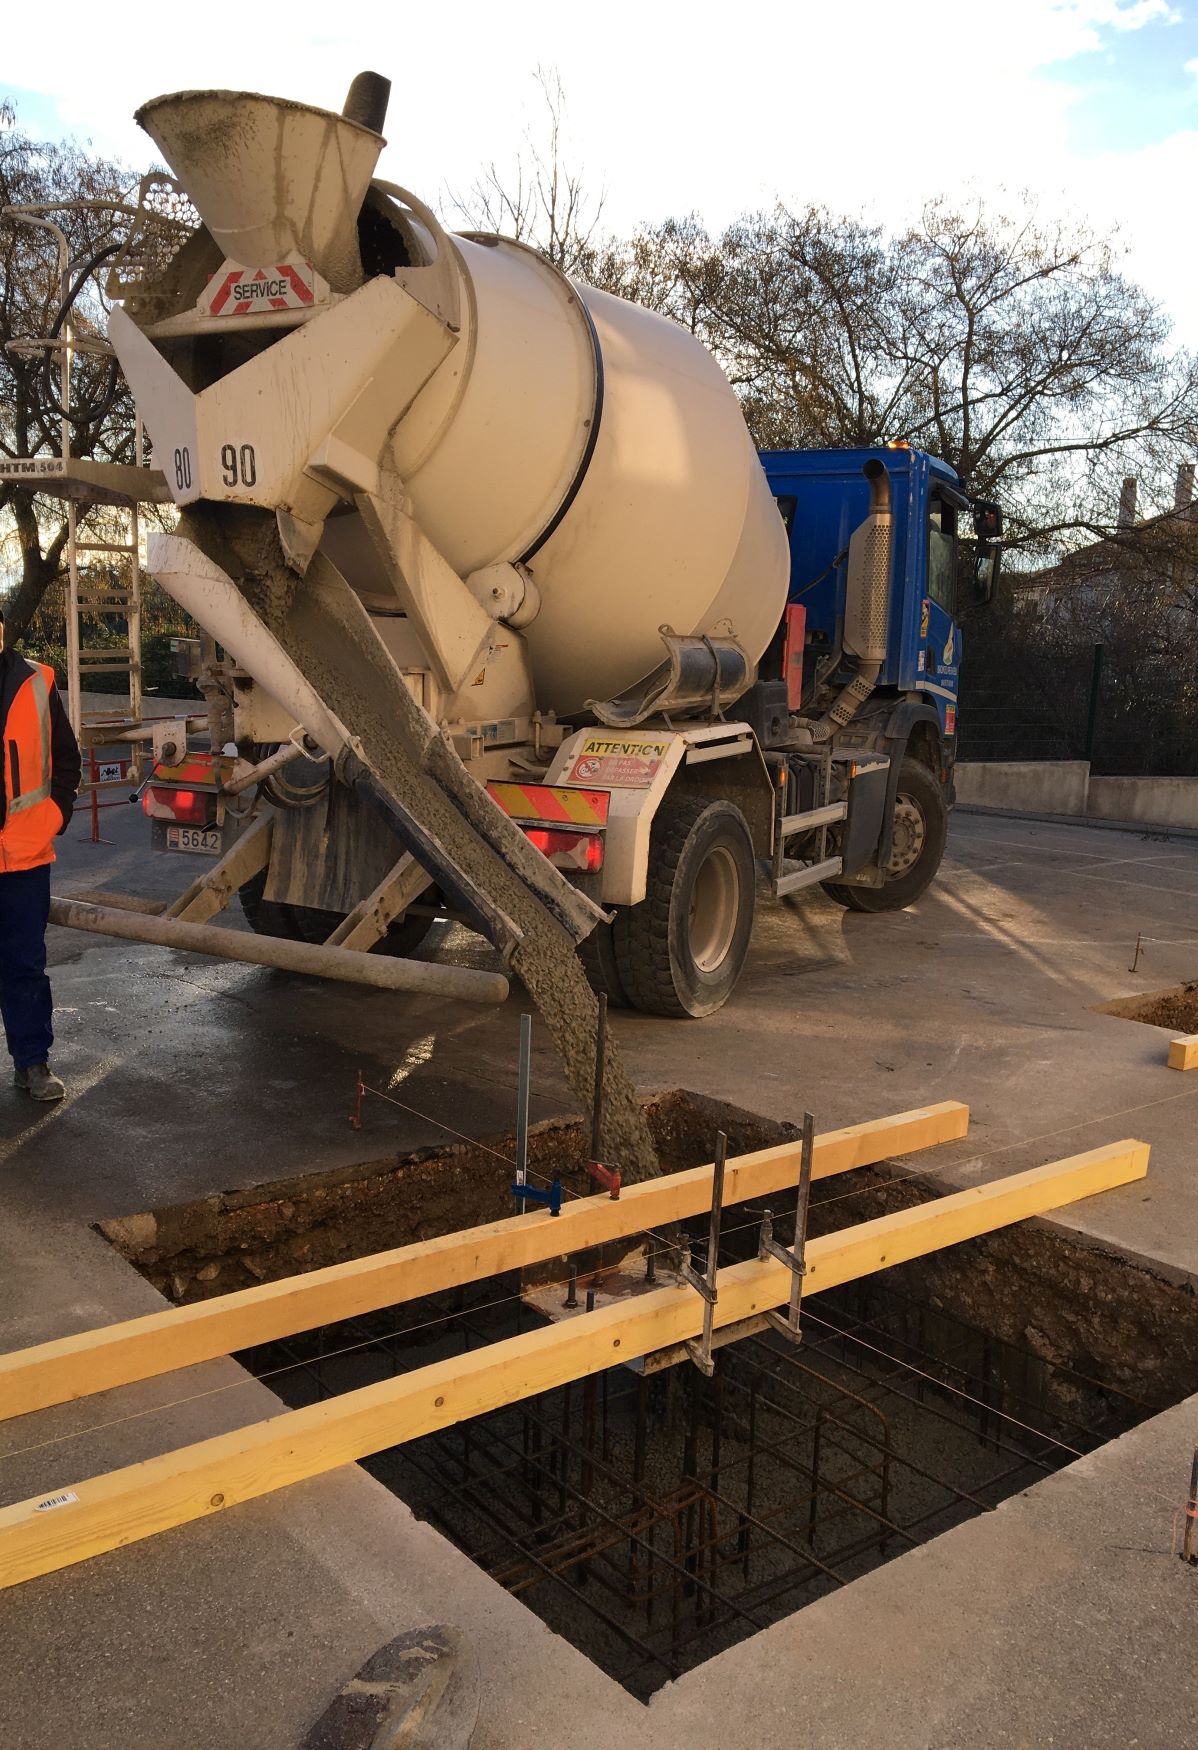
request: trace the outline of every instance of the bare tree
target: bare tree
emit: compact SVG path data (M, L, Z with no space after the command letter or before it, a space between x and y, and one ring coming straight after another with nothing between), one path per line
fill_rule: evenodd
M714 348L739 391L754 435L761 447L864 444L903 438L948 460L980 495L999 497L1007 507L1009 542L1039 561L1080 540L1111 534L1122 474L1166 481L1198 441L1198 362L1172 342L1161 308L1120 272L1114 246L1080 227L1040 222L1031 209L1013 217L978 208L967 215L939 201L927 207L918 225L899 235L818 208L747 215L713 239L695 220L665 222L599 252L601 282L680 319Z
M10 343L55 334L65 317L56 246L49 233L0 215L0 454L10 458L58 452L62 438L56 356L39 350L15 350ZM18 128L14 112L0 108L0 207L68 202L120 203L137 180L117 166L94 157L74 144L39 144ZM15 483L0 483L0 561L16 582L5 609L9 638L21 636L49 584L61 575L68 526L61 505ZM81 352L74 357L71 446L75 456L133 461L133 413L129 396L110 361ZM126 223L108 206L98 204L52 215L68 235L73 277L82 283L69 317L77 335L100 334L104 315L88 268L114 252ZM104 511L89 512L88 523L103 522Z
M464 195L449 194L450 202L463 219L463 228L500 233L539 249L557 266L569 274L580 270L592 256L604 204L604 194L590 195L581 172L566 164L565 93L558 71L538 66L533 75L542 101L541 126L526 129L525 147L508 170L490 162Z
M1044 556L1083 537L1112 533L1121 477L1130 473L1172 484L1175 463L1191 456L1198 441L1198 360L1170 343L1170 324L1158 304L1121 273L1115 245L1078 224L1040 221L1031 208L1019 216L989 214L980 206L967 215L939 201L895 245L896 276L890 325L892 366L909 385L898 411L903 436L946 457L979 492L1005 500L1010 509L1008 538L1031 555Z

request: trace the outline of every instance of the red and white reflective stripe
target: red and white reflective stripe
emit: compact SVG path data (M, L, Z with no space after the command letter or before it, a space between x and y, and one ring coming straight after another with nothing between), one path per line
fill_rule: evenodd
M242 315L256 308L268 307L274 311L314 304L314 290L292 263L282 263L267 270L260 268L250 275L246 270L236 269L229 271L208 306L209 314L214 316L219 314ZM273 281L286 281L289 290L280 296L240 298L227 308L236 288L269 284Z

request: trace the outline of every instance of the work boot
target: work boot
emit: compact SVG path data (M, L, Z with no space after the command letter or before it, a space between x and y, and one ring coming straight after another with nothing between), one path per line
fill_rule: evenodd
M46 1062L23 1069L16 1069L14 1079L16 1087L25 1091L35 1100L42 1102L54 1102L62 1099L65 1094L64 1082L51 1071Z

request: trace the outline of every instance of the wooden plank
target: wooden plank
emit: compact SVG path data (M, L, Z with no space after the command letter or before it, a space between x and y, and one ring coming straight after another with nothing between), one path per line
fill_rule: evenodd
M1198 1035L1176 1037L1170 1044L1168 1055L1168 1067L1183 1071L1198 1068Z
M393 1446L698 1335L704 1302L689 1287L676 1287L647 1292L625 1303L501 1341L385 1381L0 1509L0 1589L201 1518ZM805 1293L815 1293L1144 1176L1149 1146L1127 1140L860 1224L808 1243ZM719 1272L716 1325L740 1321L786 1301L791 1278L784 1265L768 1259L732 1266Z
M266 866L269 861L274 818L273 812L263 812L236 840L219 862L194 881L167 909L166 916L186 923L204 923L226 908L237 889Z
M240 1349L437 1292L701 1214L710 1206L712 1167L708 1165L626 1187L616 1202L603 1194L566 1202L559 1218L535 1211L182 1307L71 1336L0 1356L0 1421L208 1360ZM968 1106L949 1101L826 1133L816 1138L813 1177L825 1177L964 1137L968 1127ZM734 1158L725 1167L726 1204L773 1194L798 1183L798 1141Z

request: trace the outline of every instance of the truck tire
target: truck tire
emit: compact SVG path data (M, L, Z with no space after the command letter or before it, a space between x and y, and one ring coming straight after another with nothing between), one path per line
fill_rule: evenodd
M881 889L830 882L822 884L829 897L849 910L872 913L905 908L919 898L933 881L942 859L947 835L948 813L944 791L933 773L920 761L907 757L901 764L896 802L894 844Z
M263 897L266 881L266 871L262 870L238 888L242 912L254 933L298 942L305 939L301 932L294 908L281 903L267 900Z
M734 987L746 957L754 914L756 872L750 831L742 812L729 802L698 797L667 800L657 814L652 828L646 898L619 913L612 929L617 968L629 1002L643 1012L681 1018L705 1017L723 1005Z
M618 968L614 938L615 924L600 923L578 946L577 952L591 987L596 995L606 995L611 1007L628 1007L629 1001Z

